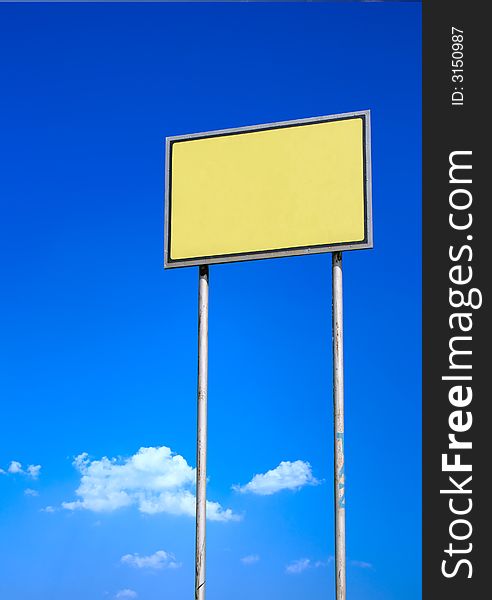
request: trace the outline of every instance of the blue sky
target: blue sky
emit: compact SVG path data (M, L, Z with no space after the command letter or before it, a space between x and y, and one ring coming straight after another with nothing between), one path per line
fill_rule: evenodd
M9 600L190 599L193 588L194 520L189 511L195 462L197 269L162 270L164 138L170 135L366 109L372 110L374 249L345 254L346 438L348 586L351 600L414 600L420 597L421 524L420 449L420 236L421 50L419 3L288 4L155 4L0 4L0 159L1 363L0 476L0 596ZM215 600L334 598L333 541L330 255L319 255L211 267L209 427L209 496L216 519L208 524L208 595ZM284 463L277 488L260 476Z

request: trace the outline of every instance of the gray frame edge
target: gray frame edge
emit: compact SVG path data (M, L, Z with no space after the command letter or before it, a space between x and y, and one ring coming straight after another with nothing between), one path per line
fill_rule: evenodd
M232 263L273 258L278 258L365 249L373 249L372 194L371 130L371 122L370 109L358 111L283 121L247 126L165 137L165 141L164 232L164 268L169 269L214 264ZM318 123L362 116L365 118L365 169L366 177L365 186L366 208L366 221L367 241L363 243L345 243L285 250L246 253L229 256L180 260L180 259L170 261L168 254L168 245L170 193L169 184L170 154L171 143L210 136L244 133L301 124Z

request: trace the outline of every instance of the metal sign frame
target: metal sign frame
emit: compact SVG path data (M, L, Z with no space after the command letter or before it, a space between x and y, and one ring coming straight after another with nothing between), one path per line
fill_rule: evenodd
M372 213L372 192L370 110L360 111L250 126L168 137L166 138L165 195L164 267L168 268L194 266L234 262L321 253L337 252L360 249L373 248ZM265 130L286 128L335 121L346 120L362 118L363 128L363 165L364 187L364 238L361 242L327 244L230 254L181 259L172 259L170 254L171 242L171 226L172 178L172 155L173 143L182 141L240 134Z

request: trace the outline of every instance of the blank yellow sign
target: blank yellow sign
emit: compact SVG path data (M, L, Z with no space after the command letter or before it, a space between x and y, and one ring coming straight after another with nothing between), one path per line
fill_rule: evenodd
M372 247L369 195L368 132L368 112L336 116L171 138L167 143L166 228L165 267L182 266L359 248Z

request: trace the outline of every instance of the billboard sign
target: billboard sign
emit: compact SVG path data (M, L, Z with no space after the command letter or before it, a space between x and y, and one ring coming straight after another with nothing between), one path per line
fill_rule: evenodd
M165 267L169 268L368 248L372 247L370 135L370 111L349 113L166 138L165 241Z

